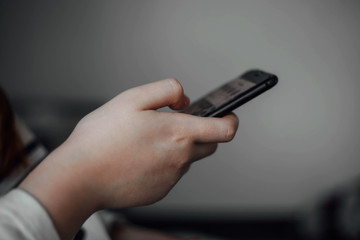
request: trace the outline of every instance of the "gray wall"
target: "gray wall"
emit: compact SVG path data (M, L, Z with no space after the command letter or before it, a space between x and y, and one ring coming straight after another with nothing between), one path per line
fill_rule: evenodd
M100 1L10 1L1 3L0 30L0 81L12 98L31 96L46 98L105 101L127 88L169 77L175 77L180 80L189 96L194 99L249 68L260 68L278 74L280 82L275 88L237 110L240 121L238 135L232 143L221 145L214 155L196 164L165 199L151 208L212 208L244 211L261 210L290 210L337 186L353 179L360 174L359 84L360 52L360 1L311 1L263 0L231 1L195 0L173 1L166 0L140 1Z

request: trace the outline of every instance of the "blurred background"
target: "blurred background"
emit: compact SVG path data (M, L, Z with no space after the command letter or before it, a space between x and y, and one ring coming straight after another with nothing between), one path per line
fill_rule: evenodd
M181 82L187 95L194 100L221 84L252 68L259 68L279 75L279 85L235 111L240 120L238 135L231 143L221 145L214 155L194 164L191 169L165 199L154 205L125 211L131 220L145 225L172 228L174 232L198 231L215 239L239 239L243 237L254 239L294 239L298 237L332 239L359 238L360 213L359 208L360 145L359 81L360 53L360 1L342 1L232 0L189 0L53 1L0 1L0 83L7 92L17 113L34 131L50 151L65 139L82 116L128 88L174 76Z

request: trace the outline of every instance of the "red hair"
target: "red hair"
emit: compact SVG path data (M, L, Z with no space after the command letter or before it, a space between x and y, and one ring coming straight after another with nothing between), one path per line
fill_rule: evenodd
M24 145L16 129L15 120L15 116L8 99L4 91L0 88L0 179L8 175L18 166L22 164L26 166L27 164L27 160Z

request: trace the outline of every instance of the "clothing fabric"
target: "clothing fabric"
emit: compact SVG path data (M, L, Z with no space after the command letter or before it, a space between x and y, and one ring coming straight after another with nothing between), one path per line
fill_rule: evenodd
M51 239L55 240L60 239L50 217L38 201L31 196L31 195L20 189L14 189L0 199L0 239L27 239L32 240Z

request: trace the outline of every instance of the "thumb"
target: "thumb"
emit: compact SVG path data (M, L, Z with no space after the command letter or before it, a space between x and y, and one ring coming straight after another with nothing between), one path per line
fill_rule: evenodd
M162 80L148 84L137 87L129 90L128 94L131 94L133 97L133 102L136 106L136 108L143 110L154 110L163 107L168 106L175 110L179 110L184 108L188 106L190 101L188 97L184 93L183 88L177 80L173 78Z

